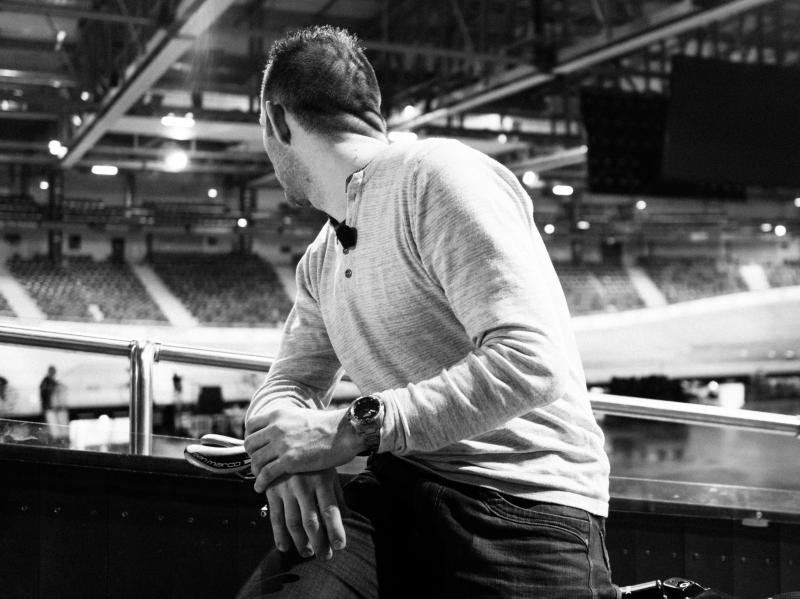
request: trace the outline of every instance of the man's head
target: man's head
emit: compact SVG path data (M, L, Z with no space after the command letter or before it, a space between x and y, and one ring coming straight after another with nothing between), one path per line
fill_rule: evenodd
M363 52L356 37L341 29L328 26L321 26L299 30L275 42L269 52L262 82L261 105L267 100L289 111L305 129L312 133L334 137L348 132L373 137L383 137L386 133L386 124L380 112L381 96L374 71Z

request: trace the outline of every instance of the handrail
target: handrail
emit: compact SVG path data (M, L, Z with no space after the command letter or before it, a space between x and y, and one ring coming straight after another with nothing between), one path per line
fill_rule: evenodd
M28 346L41 347L102 354L107 355L128 356L135 341L70 333L55 332L23 327L15 327L3 325L0 329L0 342Z
M130 403L131 425L130 453L140 455L150 455L152 447L152 413L153 407L152 364L161 361L249 370L268 370L274 358L212 349L163 344L150 341L135 341L67 333L47 332L38 329L0 325L0 343L68 350L109 355L127 356L131 364L131 387ZM590 394L592 409L605 414L677 423L734 428L795 436L800 438L800 416L795 416L712 406L602 394Z
M716 406L602 394L589 394L593 410L610 415L639 418L657 421L741 429L790 435L800 438L800 416L796 416L742 409L735 409Z
M156 344L156 361L164 361L188 364L247 370L268 370L274 358L264 356L202 348L163 344Z
M133 340L48 331L31 328L0 325L0 343L83 352L104 355L125 356L130 362L130 430L129 453L136 455L152 455L153 396L152 367L155 362L164 361L198 365L249 370L269 370L273 358L257 355L217 350L209 348L198 348L164 344L143 340Z

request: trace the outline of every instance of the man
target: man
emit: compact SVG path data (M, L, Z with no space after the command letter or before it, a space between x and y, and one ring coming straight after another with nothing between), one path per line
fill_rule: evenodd
M42 412L45 416L53 409L54 405L53 399L54 395L57 391L59 383L55 377L56 373L56 369L53 365L49 366L46 374L40 383L39 389L40 393L41 408Z
M297 267L297 296L275 362L247 411L245 446L252 459L256 490L266 494L277 551L268 555L242 590L241 598L278 594L289 597L614 597L603 536L608 497L608 465L601 432L594 420L562 290L532 218L532 203L513 175L495 161L455 141L434 140L388 145L375 74L355 40L342 30L324 27L304 30L277 42L270 51L262 85L261 112L265 149L289 201L324 211L330 220L309 247ZM344 370L364 394L345 410L325 409ZM368 469L339 490L335 468L368 451Z

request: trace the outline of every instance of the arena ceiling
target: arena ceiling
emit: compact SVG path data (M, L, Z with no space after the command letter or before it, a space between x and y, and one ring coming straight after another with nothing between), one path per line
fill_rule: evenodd
M183 148L190 158L186 170L227 175L240 184L256 186L276 184L261 146L257 96L265 52L272 41L290 29L313 24L341 25L359 34L376 69L383 93L386 117L392 132L455 136L500 159L518 173L528 170L584 180L586 149L577 96L582 86L595 85L638 91L661 91L668 82L670 56L677 53L729 57L733 60L791 65L799 63L800 3L795 0L87 0L0 0L0 163L28 165L35 173L56 169L86 169L97 164L113 164L124 170L170 170L163 160L171 149Z

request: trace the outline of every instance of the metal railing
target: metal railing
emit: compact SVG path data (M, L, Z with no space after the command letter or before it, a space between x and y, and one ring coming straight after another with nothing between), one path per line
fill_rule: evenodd
M268 371L273 358L248 354L210 349L179 346L144 340L129 340L77 334L45 331L31 328L0 326L0 343L90 353L94 354L127 357L130 363L130 397L129 401L130 423L129 452L136 455L152 455L153 408L154 404L153 381L153 367L156 362L168 362L236 369Z
M153 400L153 369L155 362L168 362L236 369L267 371L272 363L271 357L201 348L172 345L146 340L127 340L66 333L50 332L31 328L0 326L0 343L127 357L130 362L130 454L152 455ZM800 416L795 416L713 406L601 394L590 394L593 410L605 414L669 422L741 429L800 437Z

